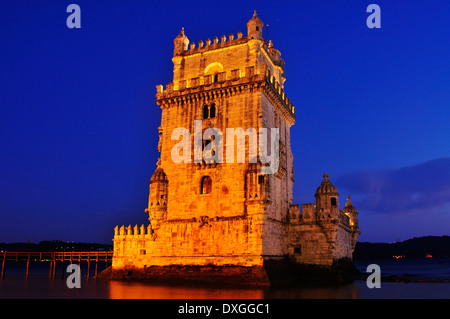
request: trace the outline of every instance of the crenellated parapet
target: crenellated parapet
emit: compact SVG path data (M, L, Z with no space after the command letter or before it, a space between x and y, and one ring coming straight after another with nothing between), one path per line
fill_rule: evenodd
M265 81L267 85L271 89L270 92L274 94L281 103L283 106L294 119L295 117L295 108L290 100L286 95L284 91L282 86L278 83L273 75L271 75L270 70L266 69L265 72Z
M137 224L133 227L131 225L127 226L122 225L121 227L117 226L114 229L115 233L114 234L114 241L127 240L135 240L139 239L154 240L155 236L154 232L150 224L146 227L142 224L139 228Z
M239 31L236 37L231 33L227 36L223 35L219 39L217 36L213 38L213 40L209 39L209 38L204 41L200 40L196 46L195 42L189 42L189 43L185 50L183 50L180 52L176 52L173 56L184 56L203 53L207 51L221 49L233 46L247 43L248 39L247 37L243 37L243 33Z

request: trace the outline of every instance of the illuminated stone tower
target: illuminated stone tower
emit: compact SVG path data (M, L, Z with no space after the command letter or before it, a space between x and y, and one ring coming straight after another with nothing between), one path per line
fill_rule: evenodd
M284 74L284 64L278 51L264 41L262 36L263 24L255 13L247 24L247 38L238 33L236 38L232 35L199 42L198 46L190 42L184 30L174 39L173 82L163 87L157 86L157 103L162 109L160 144L161 157L158 169L163 171L167 177L167 214L159 214L161 221L152 220L158 224L166 223L172 227L178 222L178 227L187 227L207 219L212 231L217 227L216 237L231 227L235 229L227 237L226 243L200 240L193 244L200 264L215 255L227 256L227 263L232 258L238 263L261 264L264 255L282 255L281 223L292 202L292 156L290 148L290 128L294 123L294 108L283 92ZM261 174L261 162L250 163L250 157L259 154L259 148L250 148L249 135L246 143L239 142L239 132L250 134L248 129L258 131L262 128L278 128L280 137L279 150L279 167L274 174ZM208 151L207 145L213 146L213 154L222 156L222 161L206 162L202 152ZM220 146L213 142L217 139L205 135L207 128L216 128L222 133ZM186 146L180 151L184 157L181 163L174 161L173 152L178 143ZM180 128L184 128L191 134L182 136L173 133ZM245 154L244 163L238 163L238 152L243 150ZM189 241L193 237L173 238L182 242ZM228 149L231 143L236 146L232 155ZM232 129L236 136L226 135L227 129ZM148 206L149 213L154 210L154 206ZM157 231L157 236L161 236L162 229ZM200 156L200 161L196 159L196 151ZM201 143L196 145L197 138L201 139Z
M149 225L115 228L113 269L139 269L144 272L151 267L170 267L184 265L199 267L237 267L234 271L245 275L241 280L268 282L265 266L267 262L280 262L290 255L292 260L298 257L298 249L303 245L303 252L309 252L306 244L302 244L304 228L298 228L303 221L298 205L293 205L293 158L290 145L290 128L295 122L294 107L284 92L285 66L279 51L263 39L263 23L255 13L247 24L247 37L238 31L236 38L233 34L194 43L189 41L184 28L174 40L173 63L173 81L165 86L157 85L156 104L162 109L158 148L160 155L155 172L150 181L148 208ZM326 177L316 195L320 218L339 218L338 193ZM333 262L333 258L319 261L312 258L303 258L302 262L324 264ZM254 272L249 277L248 269Z

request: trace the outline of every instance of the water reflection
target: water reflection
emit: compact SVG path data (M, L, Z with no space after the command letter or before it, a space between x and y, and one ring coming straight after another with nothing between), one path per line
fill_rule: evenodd
M37 276L26 279L22 276L18 276L9 276L0 281L0 299L33 299L37 298L62 299L184 299L313 299L385 299L406 298L435 299L450 298L450 283L397 283L383 282L380 289L369 289L364 281L357 281L348 285L333 287L334 286L310 288L269 288L265 289L251 288L196 285L175 285L151 283L112 281L91 278L82 280L80 289L68 289L65 278L56 278L52 279Z
M230 299L234 298L241 299L259 299L264 298L263 289L239 288L202 286L200 285L175 285L147 283L113 281L109 281L109 298L114 299L124 299L128 298L139 299L209 299Z
M11 265L5 278L0 281L0 299L21 298L54 298L58 299L63 298L124 299L265 299L269 298L274 299L296 299L311 298L315 299L324 298L330 299L341 298L361 298L358 284L335 287L301 288L256 288L199 284L176 284L141 282L111 281L91 278L87 278L85 272L82 277L80 289L71 289L67 287L66 282L67 274L57 272L56 278L48 279L48 270L44 267L34 267L31 272L29 280L24 277L24 269Z
M25 279L25 268L18 263L11 263L7 269L5 278L0 281L0 299L23 298L31 298L70 299L74 298L95 299L226 299L370 299L415 298L446 299L450 298L449 270L450 259L441 260L407 261L383 261L379 263L383 270L385 275L410 273L417 274L418 278L442 279L442 283L406 283L382 282L381 289L369 289L364 281L356 281L350 285L307 288L249 288L193 284L189 285L171 285L166 283L132 282L112 281L90 278L86 277L86 270L83 270L81 289L69 289L66 284L67 275L62 268L57 269L55 278L49 279L48 265L42 263L32 266L29 279ZM367 268L367 262L358 265L362 273Z
M336 287L298 288L250 288L219 286L183 285L173 285L149 283L126 282L116 281L108 281L109 298L114 299L269 299L325 299L337 299L360 298L360 293L358 287L354 284Z

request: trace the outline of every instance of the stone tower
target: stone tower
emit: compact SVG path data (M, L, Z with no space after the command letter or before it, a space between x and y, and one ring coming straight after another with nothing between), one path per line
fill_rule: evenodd
M293 159L290 147L290 128L295 122L294 109L283 91L284 75L284 65L279 52L265 42L262 37L263 23L255 13L247 24L248 33L246 38L239 32L236 38L232 35L199 42L198 46L188 40L183 29L174 41L174 62L173 82L167 85L165 90L158 85L157 104L162 108L161 131L161 154L159 170L163 170L168 179L167 212L163 222L182 221L186 223L203 218L225 227L230 221L245 234L245 250L240 242L234 242L241 247L243 255L251 255L252 262L260 263L263 255L282 255L281 222L286 215L292 202L293 170ZM252 132L259 132L260 128L277 128L280 136L278 151L279 167L274 174L261 173L264 164L259 161L259 145L249 145L254 137L261 138ZM221 154L221 161L207 161L204 153L211 152L217 157ZM183 152L183 159L179 162L173 158L174 146L178 155ZM218 129L220 136L210 136L207 129ZM179 135L176 128L185 128L190 135ZM205 254L209 254L212 243L202 246ZM154 208L148 206L149 213ZM176 147L181 144L182 150ZM241 161L239 155L244 154Z
M293 205L293 158L290 145L290 128L295 122L295 109L284 92L285 66L279 50L263 39L263 23L255 12L247 24L247 37L238 31L236 38L233 34L196 43L190 42L183 29L174 40L173 63L173 81L165 86L157 85L156 104L162 109L158 148L160 155L155 172L151 178L147 212L151 223L147 226L115 227L113 270L138 269L145 272L149 268L187 266L196 267L235 267L233 274L240 274L239 281L268 282L265 265L285 261L287 256L299 263L329 265L337 258L351 255L349 236L325 224L334 225L336 220L341 220L346 232L351 231L339 209L338 192L326 176L316 193L317 208L307 203L301 215L298 205ZM320 245L311 244L308 239L318 235ZM324 249L323 257L312 257L318 248ZM336 247L346 246L345 252L335 253ZM358 221L354 213L348 208L352 221ZM198 273L200 277L205 275L203 270Z

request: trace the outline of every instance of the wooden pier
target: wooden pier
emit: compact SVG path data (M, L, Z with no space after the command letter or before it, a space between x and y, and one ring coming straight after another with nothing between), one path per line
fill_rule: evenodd
M0 260L2 264L1 279L3 279L5 275L6 262L14 262L25 261L27 262L26 271L26 278L29 278L30 266L30 262L50 262L49 273L49 277L52 278L55 276L56 263L61 261L63 272L65 271L64 266L65 263L72 264L77 264L81 266L81 262L87 262L87 278L89 278L91 271L91 263L95 263L95 277L98 273L98 265L100 262L104 262L106 267L112 261L113 255L113 251L89 251L87 252L0 252Z

